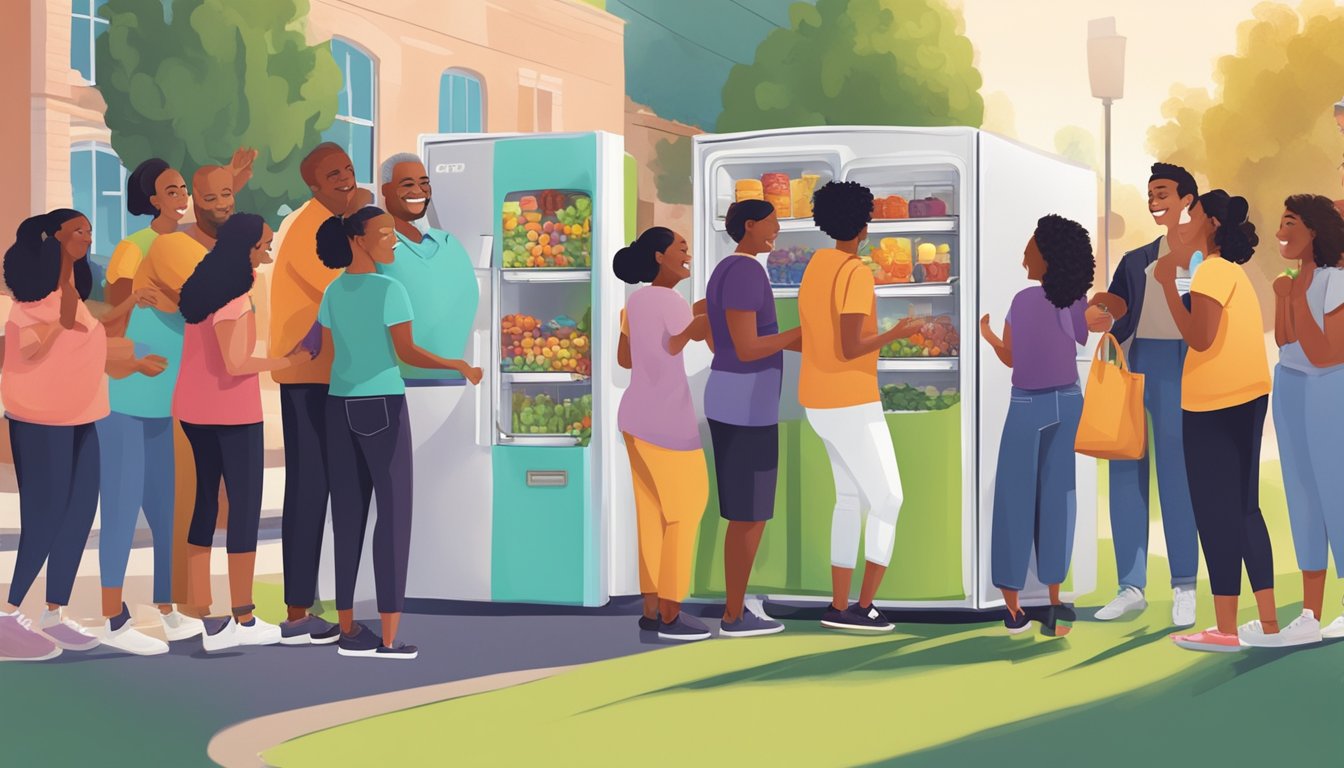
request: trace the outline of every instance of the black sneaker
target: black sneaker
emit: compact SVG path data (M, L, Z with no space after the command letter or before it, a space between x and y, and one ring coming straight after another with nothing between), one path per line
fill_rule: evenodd
M390 648L381 644L375 652L374 657L380 659L392 659L413 660L417 658L418 654L417 646L400 644L395 647Z
M1041 620L1041 634L1052 637L1063 637L1070 633L1073 624L1077 621L1076 613L1071 605L1052 605L1042 609L1044 616Z
M285 621L280 624L281 634L281 645L324 645L338 642L341 633L339 625L330 623L310 614L296 621Z
M1006 616L1003 620L1004 625L1009 634L1018 634L1030 629L1032 622L1026 611L1019 608L1019 612L1015 615L1005 609Z
M641 615L638 623L640 631L645 632L655 632L659 630L660 624L658 618L649 618Z
M895 627L884 615L873 606L863 607L856 602L844 611L838 611L833 606L828 609L821 622L823 626L834 629L857 630L873 632L891 632Z
M338 651L341 656L374 656L382 646L382 639L366 627L359 623L355 623L353 634L341 633L338 642Z
M708 628L696 619L688 615L684 611L679 613L672 623L661 623L658 632L659 639L678 641L696 641L710 638L711 634Z

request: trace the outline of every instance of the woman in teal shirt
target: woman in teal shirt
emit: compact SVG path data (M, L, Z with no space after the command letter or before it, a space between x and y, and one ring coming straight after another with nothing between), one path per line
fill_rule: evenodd
M331 217L317 230L317 255L328 268L345 270L326 290L320 303L318 320L323 329L323 343L331 345L334 353L327 408L327 442L336 574L336 601L341 629L340 655L414 660L417 648L395 642L405 591L410 537L413 472L410 425L399 361L415 367L456 371L473 384L479 383L482 371L461 360L448 360L426 351L414 342L410 301L405 288L394 279L377 273L377 267L392 262L396 236L392 216L371 205L347 217ZM382 621L382 639L353 619L353 598L371 496L376 496L379 508L373 542L377 602Z

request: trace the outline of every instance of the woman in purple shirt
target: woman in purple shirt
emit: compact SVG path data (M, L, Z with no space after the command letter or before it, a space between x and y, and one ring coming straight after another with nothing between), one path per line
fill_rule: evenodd
M714 354L703 402L712 440L721 518L727 521L724 551L726 602L720 633L724 637L747 637L777 633L785 628L780 622L744 609L745 592L766 522L773 517L778 465L778 424L784 349L801 350L801 328L779 333L771 281L755 255L772 250L780 229L773 205L759 199L734 203L726 213L725 228L737 244L736 252L720 261L708 281L706 301Z
M1002 340L993 333L988 315L981 318L980 332L1004 364L1013 369L1011 401L1001 440L992 513L991 566L993 584L1003 592L1007 613L1004 624L1014 634L1030 628L1031 616L1019 606L1018 593L1023 590L1033 549L1036 553L1038 578L1049 587L1050 609L1035 614L1047 636L1066 636L1076 617L1072 608L1062 603L1059 592L1070 564L1076 510L1074 444L1083 402L1077 374L1077 347L1087 341L1089 313L1106 312L1104 307L1089 308L1085 298L1094 278L1095 262L1088 232L1078 223L1052 214L1041 218L1025 250L1023 263L1028 279L1041 282L1016 294L1005 322ZM1115 298L1101 293L1091 302L1096 305L1104 298L1116 317L1125 313Z
M627 297L618 351L618 364L631 370L631 378L618 409L617 422L626 444L631 466L639 543L639 568L644 607L640 630L657 631L660 638L678 641L702 640L711 636L703 623L679 610L689 593L690 575L699 522L708 501L707 469L681 352L689 342L706 340L709 327L702 310L694 311L674 288L689 275L690 255L685 238L663 227L652 227L615 255L613 263L614 274L628 284L650 283Z

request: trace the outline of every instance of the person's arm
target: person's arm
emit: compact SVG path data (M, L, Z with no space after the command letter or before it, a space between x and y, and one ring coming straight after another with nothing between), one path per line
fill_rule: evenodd
M481 379L482 371L463 360L451 360L433 354L414 343L411 321L391 325L389 329L397 356L403 362L413 367L456 371L473 384L477 384Z
M915 334L923 323L919 318L903 318L887 331L873 336L864 336L863 326L867 318L867 314L841 314L840 319L841 341L841 353L848 360L859 358L881 349L896 339L907 338Z
M1293 279L1283 274L1273 282L1275 313L1274 325L1276 345L1281 348L1298 340L1295 328L1292 308L1293 304L1290 297Z
M695 315L682 331L672 335L668 341L668 352L673 355L681 353L690 341L704 341L709 334L709 327L707 315Z
M750 362L762 359L778 353L801 340L801 327L771 335L763 336L757 335L756 311L728 309L725 313L729 333L738 357L743 362Z
M65 328L58 322L53 322L33 325L22 328L19 332L19 350L21 355L25 360L34 362L42 360L50 350L61 333L67 332Z
M1190 348L1201 352L1206 351L1213 345L1223 310L1223 305L1214 295L1194 290L1189 294L1190 304L1188 309L1175 284L1175 261L1164 263L1172 257L1168 256L1158 262L1155 274L1162 289L1173 318L1182 337ZM1216 284L1203 283L1201 287L1206 286L1222 295L1230 291L1221 280ZM1207 261L1201 274L1210 275ZM1224 300L1230 295L1224 295Z
M1005 367L1013 368L1013 361L1011 347L1011 324L1005 320L1002 338L996 335L992 329L989 315L984 315L980 321L980 330L982 338L989 344Z
M133 279L121 278L107 284L104 294L107 302L113 309L102 319L104 323L110 322L108 318L115 314L118 318L128 312L134 303L132 299L133 286ZM130 306L122 307L130 301Z
M255 350L248 347L249 330L249 325L255 325L255 317L250 311L235 319L222 319L214 322L214 331L216 340L219 345L226 370L233 376L241 376L283 369L313 359L310 353L300 350L282 358L255 357Z

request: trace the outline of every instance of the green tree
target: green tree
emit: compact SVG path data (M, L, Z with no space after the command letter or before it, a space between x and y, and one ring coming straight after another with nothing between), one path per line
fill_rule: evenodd
M655 157L651 167L655 175L655 183L658 199L669 204L688 205L692 203L692 142L690 137L679 136L671 140L664 139L658 141L655 147Z
M321 141L320 133L333 122L342 77L326 43L310 47L302 31L309 0L173 0L171 22L165 21L162 0L110 0L101 11L111 24L96 44L98 88L104 98L112 145L127 168L153 157L161 157L188 177L203 164L227 164L236 147L247 146L259 150L252 179L238 195L238 210L259 213L277 226L282 205L294 207L309 194L297 168L306 151Z
M1188 167L1207 188L1222 188L1247 198L1261 242L1251 270L1265 297L1271 277L1284 269L1273 245L1285 198L1292 193L1313 193L1340 198L1338 167L1343 147L1331 109L1344 87L1344 8L1317 0L1294 7L1269 2L1255 7L1253 21L1239 25L1236 54L1220 58L1215 65L1213 95L1199 89L1177 88L1162 109L1168 122L1149 131L1149 148L1155 157Z
M790 28L772 31L758 47L753 64L733 66L723 90L724 109L716 126L720 132L813 125L980 125L983 118L982 77L973 64L973 45L963 33L963 18L943 0L819 0L815 6L800 3L790 7Z

